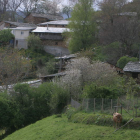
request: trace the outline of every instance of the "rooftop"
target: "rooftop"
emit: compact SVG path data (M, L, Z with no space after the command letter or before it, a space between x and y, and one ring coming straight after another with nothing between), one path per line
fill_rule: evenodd
M66 28L61 28L47 27L37 27L36 29L31 32L40 33L64 33L62 32L69 30Z
M13 29L16 30L32 30L36 28L37 27L18 27L14 28L10 28L13 30Z
M18 27L36 27L36 25L34 24L25 23L15 22L7 21L3 21L6 23L8 23L14 25Z
M58 21L54 21L46 22L38 24L39 25L48 25L46 24L50 25L48 24L55 25L68 25L70 21L66 20L56 20Z
M124 68L123 69L124 72L140 72L140 62L130 62L132 61L128 62Z
M39 17L46 18L50 20L62 20L63 18L63 17L59 15L47 14L43 14L31 13L33 17Z

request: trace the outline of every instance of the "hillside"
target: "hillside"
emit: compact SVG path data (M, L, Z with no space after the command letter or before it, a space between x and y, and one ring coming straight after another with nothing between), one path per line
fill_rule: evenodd
M3 140L118 140L122 139L133 140L139 140L140 138L140 130L132 130L122 129L118 131L115 133L113 133L115 129L112 127L101 126L93 125L89 125L78 123L68 122L68 121L67 117L63 115L62 117L58 117L54 116L48 117L41 120L22 129L21 129L10 135L6 138Z

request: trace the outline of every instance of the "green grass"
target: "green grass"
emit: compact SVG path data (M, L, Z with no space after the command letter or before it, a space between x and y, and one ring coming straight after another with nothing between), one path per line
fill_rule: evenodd
M42 120L28 126L15 132L4 139L5 140L122 140L128 139L126 140L140 140L140 130L135 130L121 129L114 133L113 133L115 129L112 127L103 126L93 125L85 125L87 124L69 122L66 116L63 115L62 117L58 116L59 117L54 116L48 117Z

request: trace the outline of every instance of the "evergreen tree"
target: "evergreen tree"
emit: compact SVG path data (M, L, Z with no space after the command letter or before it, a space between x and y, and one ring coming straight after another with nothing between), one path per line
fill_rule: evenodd
M96 23L94 19L94 13L95 13L93 9L93 0L79 0L79 3L75 5L75 6L72 12L71 22L69 24L70 31L70 35L69 50L73 53L77 52L81 50L86 50L86 49L91 47L93 43L95 43L96 30L97 28Z

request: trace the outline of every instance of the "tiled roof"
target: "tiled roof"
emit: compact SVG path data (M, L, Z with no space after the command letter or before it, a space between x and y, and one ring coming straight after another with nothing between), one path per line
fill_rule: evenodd
M15 22L7 21L3 21L6 23L8 23L14 25L18 27L36 27L36 25L34 24L25 23Z
M121 16L137 16L137 12L123 12L118 14Z
M10 29L19 30L32 30L36 28L37 27L15 27L17 28L12 28Z
M59 15L45 14L41 14L31 13L33 17L39 17L46 18L50 20L63 20L63 17Z
M124 72L140 72L140 62L128 62L124 68L123 69Z

